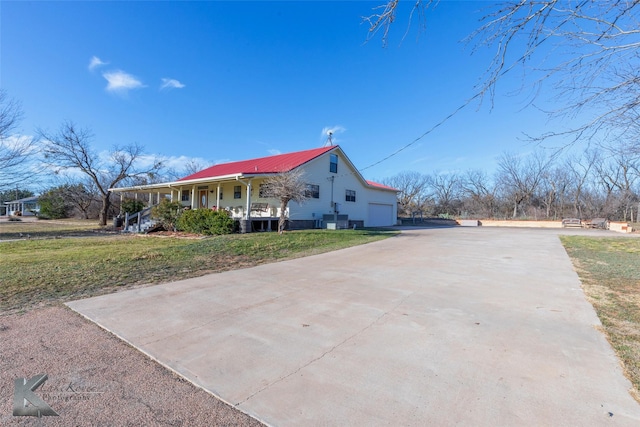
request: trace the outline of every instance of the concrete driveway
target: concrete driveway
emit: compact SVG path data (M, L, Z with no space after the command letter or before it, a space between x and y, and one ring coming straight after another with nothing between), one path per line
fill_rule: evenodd
M181 375L243 411L268 424L277 426L380 425L569 426L640 425L640 406L627 392L631 388L611 348L598 329L599 321L584 297L577 276L557 236L563 230L479 228L413 229L385 241L311 257L122 292L68 303L71 307Z

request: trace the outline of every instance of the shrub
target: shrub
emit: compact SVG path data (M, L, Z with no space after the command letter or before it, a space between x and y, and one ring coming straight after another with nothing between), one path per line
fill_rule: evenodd
M177 226L178 229L186 232L209 235L213 235L230 234L233 230L234 222L227 211L223 210L196 209L194 210L184 210L178 219Z
M165 230L172 231L176 231L176 225L181 214L183 208L180 202L171 202L165 198L159 204L152 208L151 217L157 220L158 222Z
M141 201L136 200L132 199L128 199L123 201L121 206L123 214L124 213L134 214L143 210L145 206L143 202Z
M64 190L64 186L60 186L49 189L39 197L39 203L40 207L39 216L43 218L55 219L66 218L68 217L71 210L71 207L65 197Z

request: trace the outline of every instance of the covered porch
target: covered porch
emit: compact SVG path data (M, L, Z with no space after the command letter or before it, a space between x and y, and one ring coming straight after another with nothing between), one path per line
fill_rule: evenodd
M246 177L234 176L217 179L195 180L183 182L176 182L110 189L113 193L119 193L121 204L126 199L145 200L148 209L155 206L164 198L174 202L180 202L185 209L205 209L226 210L238 224L238 228L241 232L262 231L277 231L277 225L280 214L279 200L262 197L261 190L261 185L267 177ZM288 208L284 215L288 217Z

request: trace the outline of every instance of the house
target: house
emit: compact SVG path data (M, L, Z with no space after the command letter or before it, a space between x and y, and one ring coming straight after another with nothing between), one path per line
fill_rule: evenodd
M22 199L11 201L5 202L5 211L6 215L11 216L30 216L37 215L40 209L38 201L38 197L28 197Z
M173 182L125 188L112 188L112 192L127 193L150 193L149 201L166 197L190 208L225 209L248 231L277 230L277 220L280 215L280 202L276 199L263 197L261 186L272 175L301 168L306 183L308 199L302 203L290 202L286 212L289 229L394 226L397 221L397 190L388 186L365 180L338 145L319 148L215 165Z

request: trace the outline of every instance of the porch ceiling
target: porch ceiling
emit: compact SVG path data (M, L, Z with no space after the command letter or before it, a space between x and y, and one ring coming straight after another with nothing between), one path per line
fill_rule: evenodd
M187 181L176 181L138 186L124 187L110 188L109 191L116 192L142 192L146 193L151 192L169 193L172 191L176 191L182 188L191 188L196 185L215 184L227 183L258 178L264 178L274 175L272 174L254 174L250 175L238 174L230 175L189 180Z

